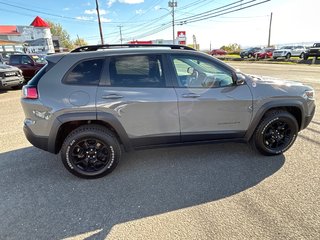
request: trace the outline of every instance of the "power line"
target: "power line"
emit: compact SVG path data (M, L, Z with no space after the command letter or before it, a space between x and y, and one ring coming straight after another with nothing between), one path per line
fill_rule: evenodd
M194 19L190 21L185 21L185 24L190 23L196 22L212 18L224 15L230 13L235 12L248 8L258 5L271 1L272 0L267 0L260 2L246 6L233 10L232 10L218 14L207 16L202 17Z

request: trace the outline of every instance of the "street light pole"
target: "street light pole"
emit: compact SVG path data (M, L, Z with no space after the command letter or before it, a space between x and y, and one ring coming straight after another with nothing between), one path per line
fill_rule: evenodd
M122 35L122 27L124 26L120 25L117 27L119 27L120 33L120 39L121 45L123 40Z
M175 43L175 31L174 16L174 10L176 6L177 8L177 2L176 2L173 0L170 2L169 0L168 5L168 6L172 8L172 13L171 11L172 19L172 24L173 34L172 39L174 45Z
M172 32L173 30L172 41L174 45L175 43L175 26L174 22L175 17L174 12L175 14L174 10L176 6L177 8L177 2L176 2L173 0L168 2L168 7L172 8L172 11L171 11L166 8L159 8L167 11L171 14L172 18Z

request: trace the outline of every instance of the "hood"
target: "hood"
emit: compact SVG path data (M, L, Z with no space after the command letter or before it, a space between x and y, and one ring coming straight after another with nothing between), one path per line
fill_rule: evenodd
M294 86L306 86L302 83L288 80L284 80L271 77L267 76L261 76L253 75L249 75L252 79L252 84L255 85L266 85L283 86L289 87Z
M16 67L4 64L0 64L0 70L1 72L8 71L18 71L20 70Z

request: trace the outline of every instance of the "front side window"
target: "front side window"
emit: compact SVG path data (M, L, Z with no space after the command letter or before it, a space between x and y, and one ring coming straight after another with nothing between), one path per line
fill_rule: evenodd
M205 88L224 87L233 85L232 73L228 70L214 64L209 61L196 58L192 56L188 57L189 56L174 56L172 60L173 60L173 64L175 68L179 87L198 88Z
M104 61L104 59L91 59L93 60L89 60L83 61L77 64L66 76L63 81L63 82L67 84L82 85L98 85L99 83L102 68Z
M137 56L127 56L111 57L109 65L110 79L111 86L120 87L165 87L165 79L163 74L161 56L159 55L141 55Z
M32 61L29 56L22 56L22 60L21 58L22 64L28 65L32 63Z

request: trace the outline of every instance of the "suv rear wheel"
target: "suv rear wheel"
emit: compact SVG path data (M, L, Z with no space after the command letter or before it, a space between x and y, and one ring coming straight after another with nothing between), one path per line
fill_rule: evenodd
M114 134L104 127L97 125L84 125L74 130L68 135L63 144L61 150L61 155L62 161L67 170L78 177L85 178L97 178L102 177L112 172L118 164L121 154L121 150L119 142Z
M259 124L252 138L252 143L256 148L260 152L264 155L276 155L280 154L284 152L290 148L294 142L297 136L298 132L298 125L295 117L286 111L279 110L277 111L272 111L266 114Z

